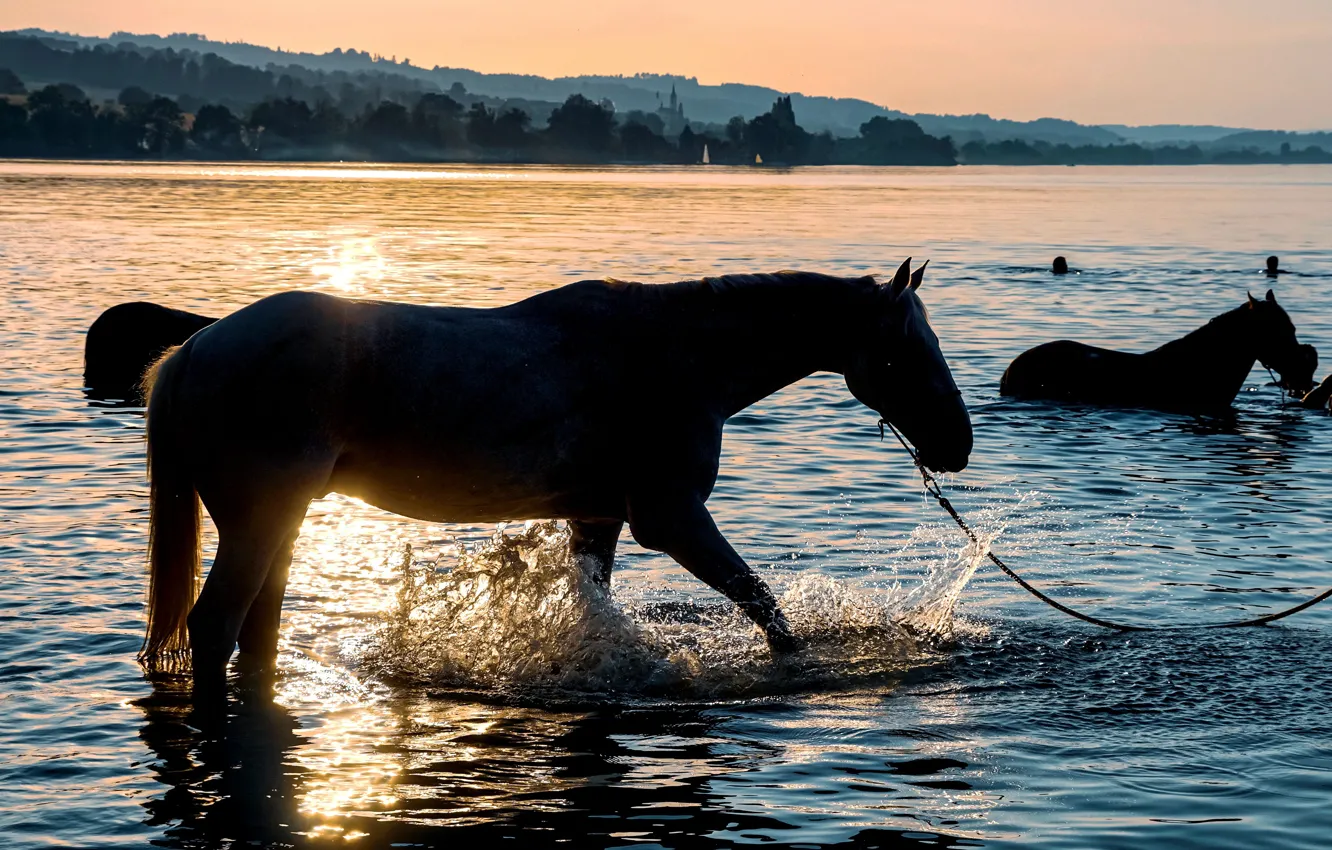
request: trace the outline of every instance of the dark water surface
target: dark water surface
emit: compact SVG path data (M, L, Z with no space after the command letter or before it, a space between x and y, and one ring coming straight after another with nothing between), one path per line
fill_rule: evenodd
M837 272L891 271L906 255L933 260L922 292L977 429L972 466L947 484L955 503L995 540L994 549L1066 602L1140 623L1199 622L1266 613L1329 584L1332 417L1285 406L1256 369L1227 419L1065 407L999 399L1002 368L1024 347L1061 336L1141 351L1186 332L1271 285L1257 270L1274 251L1292 271L1273 285L1306 341L1332 352L1332 169L1312 167L836 170L378 168L0 163L0 348L0 845L96 847L265 845L687 847L764 843L798 846L1327 847L1332 826L1332 605L1266 629L1113 635L1053 613L983 564L962 593L951 640L914 644L886 628L922 597L939 613L972 563L900 454L834 375L815 375L745 412L730 423L713 510L731 541L777 587L817 646L805 660L773 666L750 629L677 566L624 540L612 600L587 597L560 562L557 529L481 528L410 523L337 496L314 505L296 550L276 682L245 682L223 718L196 713L178 683L149 684L133 658L141 638L146 497L140 412L89 401L81 390L81 334L104 307L139 298L219 315L266 294L300 287L426 303L496 306L585 276L656 280L791 267ZM1045 270L1056 252L1082 273L1054 279ZM502 575L503 552L525 554L531 570Z

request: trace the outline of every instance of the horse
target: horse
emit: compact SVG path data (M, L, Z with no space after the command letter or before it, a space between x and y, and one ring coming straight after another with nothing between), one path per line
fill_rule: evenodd
M1332 375L1329 375L1316 387L1301 398L1298 403L1304 408L1318 410L1327 409L1332 398Z
M1299 344L1293 323L1270 289L1262 302L1249 295L1246 303L1213 319L1190 334L1142 354L1111 350L1066 340L1045 343L1025 351L1013 360L1001 377L1000 395L1115 406L1131 406L1192 413L1213 412L1230 406L1256 361L1279 372L1284 389L1300 395L1312 387L1317 355L1312 346Z
M568 521L572 553L591 579L607 587L623 524L643 548L664 553L737 605L763 632L774 655L801 648L770 589L723 537L705 505L718 474L723 427L728 417L815 371L841 373L852 395L902 431L932 470L957 471L966 467L973 443L970 418L918 295L925 266L912 273L909 258L889 281L798 272L717 277L659 285L588 279L492 309L407 305L296 290L266 297L200 331L157 363L150 372L146 430L150 493L148 628L141 656L146 665L191 664L195 684L220 683L234 649L260 667L275 657L280 613L293 546L310 501L336 491L397 514L427 521L485 522L542 517ZM220 535L216 558L196 599L200 560L200 500Z
M102 312L90 327L86 335L84 351L84 383L94 398L107 399L114 398L137 403L140 399L140 382L147 368L168 349L182 344L196 332L214 323L217 319L145 302L130 302L116 305Z

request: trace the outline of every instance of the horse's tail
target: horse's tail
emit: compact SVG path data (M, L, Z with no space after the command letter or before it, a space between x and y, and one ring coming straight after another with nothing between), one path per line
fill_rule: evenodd
M201 565L200 533L201 521L200 501L183 456L183 443L176 400L181 375L187 364L189 351L178 346L167 350L145 373L141 389L148 400L146 424L148 474L150 479L149 578L147 608L147 632L139 659L149 667L180 667L188 658L189 645L187 618L195 600Z

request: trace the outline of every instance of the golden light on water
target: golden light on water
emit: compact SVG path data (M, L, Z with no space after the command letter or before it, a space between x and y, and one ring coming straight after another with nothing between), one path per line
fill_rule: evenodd
M299 811L323 822L308 835L311 839L352 841L366 834L335 823L351 813L392 810L400 801L396 788L402 776L401 757L384 746L400 734L401 724L385 700L385 688L361 681L344 661L344 645L372 631L394 604L402 566L403 544L416 530L411 522L378 511L355 498L335 494L313 502L303 523L293 559L287 599L295 601L284 610L280 667L284 670L274 698L311 724L300 732L305 744L289 752L291 761L302 777L297 794ZM350 285L363 270L383 268L369 239L345 243L340 254L349 261L334 272Z
M364 292L368 283L378 284L384 279L388 266L386 259L382 256L374 238L351 238L329 248L327 259L315 262L310 268L311 273L321 281L316 288L327 288L346 294L359 294Z
M328 713L323 724L309 733L305 745L292 751L291 758L304 775L299 798L299 808L303 813L325 819L341 818L350 813L387 810L395 808L400 799L396 789L402 773L399 755L386 751L384 744L399 732L398 724L383 704L373 704Z

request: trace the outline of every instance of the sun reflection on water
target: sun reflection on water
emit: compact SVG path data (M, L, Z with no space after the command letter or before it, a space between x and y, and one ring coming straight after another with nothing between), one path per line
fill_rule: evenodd
M377 284L383 281L388 267L388 262L379 250L377 242L374 238L361 237L342 240L339 244L329 247L327 261L317 261L310 266L311 273L321 281L315 288L326 288L347 294L360 294L366 291L367 284Z

